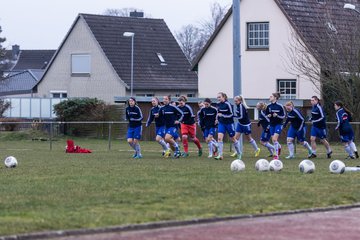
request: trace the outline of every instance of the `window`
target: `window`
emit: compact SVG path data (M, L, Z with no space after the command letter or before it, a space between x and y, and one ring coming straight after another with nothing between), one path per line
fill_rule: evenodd
M168 65L167 64L164 58L161 53L157 53L157 56L160 61L161 65L166 66L164 65Z
M269 49L269 23L267 22L259 22L255 23L248 23L247 26L247 48L250 49Z
M154 94L146 93L144 94L136 94L137 97L154 97L155 95Z
M187 97L195 97L195 94L193 93L189 93L188 92Z
M65 91L50 91L51 97L54 98L67 98L67 92Z
M90 75L91 65L91 59L89 54L72 54L71 57L71 71L72 75Z
M277 80L277 91L280 92L282 100L283 99L296 99L297 93L296 88L297 90L296 81L296 80L287 79Z

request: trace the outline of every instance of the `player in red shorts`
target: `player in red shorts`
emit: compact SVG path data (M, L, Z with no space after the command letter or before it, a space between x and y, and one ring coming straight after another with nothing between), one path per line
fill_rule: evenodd
M196 132L195 115L193 112L192 108L188 105L186 104L187 100L188 99L184 96L180 96L178 99L178 104L179 102L178 108L183 112L184 116L184 117L181 122L181 131L182 139L184 150L182 156L185 157L189 156L188 149L188 136L195 143L198 149L198 156L202 156L202 147L200 143L200 142L196 136Z

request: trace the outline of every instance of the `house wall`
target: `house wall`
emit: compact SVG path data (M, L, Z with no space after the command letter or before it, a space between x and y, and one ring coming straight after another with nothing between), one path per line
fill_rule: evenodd
M241 48L242 80L242 94L247 98L268 98L271 94L277 90L277 79L297 79L297 99L307 99L314 95L318 94L317 88L305 76L298 74L293 74L289 67L291 65L289 60L288 51L291 45L293 28L283 13L274 1L264 0L243 0L241 3ZM214 97L218 91L225 91L229 97L233 97L233 78L232 29L233 20L231 15L211 45L198 64L199 88L199 97ZM247 44L246 24L249 22L269 22L269 50L262 51L246 50Z
M44 77L38 87L37 97L51 97L50 91L58 90L67 91L68 98L77 97L84 97L97 98L109 103L114 103L114 96L125 96L125 85L119 78L115 71L110 64L91 32L85 21L80 17L76 24L61 48L58 50L60 51ZM71 55L76 53L83 53L91 55L91 74L87 77L75 77L71 76Z

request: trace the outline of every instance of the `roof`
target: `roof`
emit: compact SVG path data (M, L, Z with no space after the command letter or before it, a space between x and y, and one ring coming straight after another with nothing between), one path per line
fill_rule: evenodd
M35 71L35 75L31 70L25 70L27 71L23 71L15 73L14 72L7 77L1 80L0 81L0 96L31 93L33 88L37 83L39 79L40 74L41 75L39 70Z
M321 63L326 61L329 57L329 52L346 51L340 46L344 43L343 41L350 41L352 32L356 32L359 24L354 24L354 22L358 16L356 16L350 11L343 8L345 3L350 3L359 4L359 0L277 0L273 0L283 12L285 16L317 60ZM202 50L192 64L192 70L197 70L198 64L224 25L232 14L232 7L231 7ZM338 39L343 39L341 44L332 42L331 42L326 38L323 37L329 34L336 34ZM348 62L352 60L344 59L352 55L347 54L343 54L344 58L339 61ZM331 51L327 48L333 48ZM329 47L324 49L324 46Z
M16 64L13 68L12 70L14 71L30 69L45 69L45 68L55 54L55 50L21 50Z

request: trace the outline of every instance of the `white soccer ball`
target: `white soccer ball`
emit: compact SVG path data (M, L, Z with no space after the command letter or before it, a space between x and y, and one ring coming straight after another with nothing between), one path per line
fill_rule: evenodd
M260 159L256 162L255 167L255 169L258 171L262 172L267 171L269 171L270 165L269 167L269 162L265 159Z
M310 173L308 174L314 173L315 169L315 165L313 161L306 159L302 161L301 161L299 165L299 169L301 173Z
M270 161L269 166L270 171L274 171L276 172L281 171L283 167L283 163L279 160L277 159L273 159L275 160Z
M339 160L335 160L330 163L329 168L330 172L336 174L341 174L345 172L345 167L346 167L344 163L345 162L343 162Z
M4 162L6 167L9 168L15 168L18 164L17 159L15 157L11 156L10 156L6 158Z
M236 172L242 171L245 170L245 163L241 160L237 159L233 161L232 162L230 167L231 171Z

